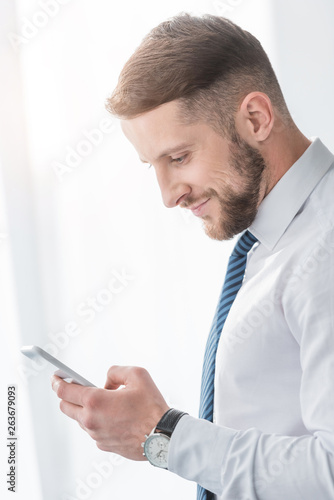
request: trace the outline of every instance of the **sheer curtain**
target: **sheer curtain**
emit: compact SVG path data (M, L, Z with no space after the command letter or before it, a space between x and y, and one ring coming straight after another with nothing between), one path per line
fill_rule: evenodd
M210 13L227 16L257 36L269 54L297 123L308 136L319 135L333 149L330 118L334 106L331 91L334 81L332 24L334 9L330 0L297 2L255 0L171 1L167 3L72 0L5 0L0 7L1 60L2 74L0 81L0 179L1 337L4 341L1 353L1 408L5 408L6 386L15 383L18 389L18 498L40 500L155 498L158 490L160 498L194 498L195 486L145 463L134 463L100 451L76 423L62 415L43 366L31 368L18 351L21 344L37 344L48 349L98 386L104 384L107 370L111 364L140 365L148 369L170 405L197 415L202 360L205 341L233 242L213 242L204 235L199 221L178 209L168 210L163 206L154 173L141 164L136 153L123 136L117 123L104 109L105 100L115 86L121 68L145 34L159 22L179 12ZM8 472L6 451L2 445L1 474ZM1 423L1 433L6 434L5 411Z

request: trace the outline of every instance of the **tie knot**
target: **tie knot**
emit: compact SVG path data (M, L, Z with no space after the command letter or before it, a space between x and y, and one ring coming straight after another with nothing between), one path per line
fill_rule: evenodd
M251 233L247 230L239 239L236 244L233 250L232 255L235 256L243 256L247 255L248 251L252 248L255 242L258 241L256 237Z

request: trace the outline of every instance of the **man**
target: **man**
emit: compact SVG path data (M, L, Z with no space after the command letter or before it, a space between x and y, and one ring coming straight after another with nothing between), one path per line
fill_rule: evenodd
M109 111L120 118L123 131L143 161L154 166L165 206L188 208L201 219L208 237L224 241L242 232L232 255L205 352L200 419L169 408L147 371L136 367L110 367L105 389L85 388L54 379L53 386L61 400L61 410L91 435L100 449L114 452L135 460L147 459L199 484L198 498L218 498L226 500L325 500L334 498L334 392L332 388L334 377L334 242L333 221L334 157L319 139L308 140L292 120L270 63L260 44L253 36L226 19L208 15L201 18L183 14L161 24L149 33L122 70L118 84L107 104Z

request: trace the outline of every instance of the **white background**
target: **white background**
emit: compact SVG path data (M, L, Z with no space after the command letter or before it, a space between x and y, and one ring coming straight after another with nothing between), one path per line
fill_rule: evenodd
M182 11L226 15L259 38L272 61L295 121L307 137L319 136L330 149L334 149L332 128L334 75L334 3L330 0L236 0L202 1L170 0L165 3L131 0L124 2L73 0L64 1L2 0L0 10L0 315L1 341L0 358L1 380L0 403L0 498L14 498L6 489L7 458L6 437L6 393L8 385L17 384L18 423L16 500L133 499L195 498L195 485L145 463L129 462L100 451L76 423L66 418L58 409L58 400L50 388L49 374L46 370L30 371L31 366L18 351L22 344L52 345L59 358L97 385L104 385L107 370L111 364L139 365L147 368L170 405L197 416L203 350L233 242L213 242L206 237L199 221L178 208L169 210L163 206L153 170L142 165L132 147L122 135L118 124L104 109L105 100L114 88L121 68L146 33L161 21ZM100 134L100 143L85 150L81 143L107 119L112 130ZM87 154L77 157L77 166L60 175L55 162L64 164L69 151L78 150ZM119 293L106 295L105 291L116 272L128 275ZM55 2L58 8L48 15L42 7ZM95 297L99 302L99 311L94 311L87 301ZM68 336L70 325L76 324L76 336Z

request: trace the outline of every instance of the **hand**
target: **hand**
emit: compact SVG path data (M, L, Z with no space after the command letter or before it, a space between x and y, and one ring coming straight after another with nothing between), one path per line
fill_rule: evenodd
M83 386L72 383L68 383L56 376L52 376L52 388L61 400L60 407L62 412L79 423L82 428L95 440L99 449L116 453L133 460L145 460L141 444L145 439L145 434L149 434L169 407L147 371L143 368L135 367L112 366L108 371L106 384L104 389Z

